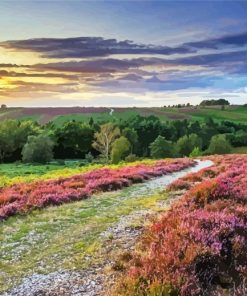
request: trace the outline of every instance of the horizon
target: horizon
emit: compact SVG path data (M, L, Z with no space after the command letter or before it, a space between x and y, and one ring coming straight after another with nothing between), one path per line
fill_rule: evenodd
M179 1L94 1L51 1L47 2L39 1L1 1L0 28L5 28L0 37L0 104L5 104L9 107L27 107L31 108L48 107L115 107L156 107L189 103L194 106L206 99L225 99L234 105L242 105L247 103L247 2L239 1L231 2L199 1L201 2Z

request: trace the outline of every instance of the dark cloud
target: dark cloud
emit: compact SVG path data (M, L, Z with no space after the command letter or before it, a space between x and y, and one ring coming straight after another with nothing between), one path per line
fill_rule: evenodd
M218 66L226 64L242 63L240 62L246 63L247 59L247 50L243 50L241 51L237 51L218 53L202 55L196 55L188 57L180 58L170 61L171 63L187 65L192 65L213 66Z
M134 73L130 73L130 74L125 75L119 78L118 80L134 81L138 81L142 80L142 76L138 75Z
M76 80L78 77L75 75L68 75L61 73L32 73L18 72L12 71L0 70L0 77L31 77L38 78L36 77L47 78L63 78Z
M242 64L242 65L246 64L247 58L247 50L240 50L242 51L223 52L219 53L215 53L200 55L196 55L173 59L151 58L145 58L123 59L113 59L109 58L75 62L61 62L44 64L40 64L32 66L35 69L52 70L69 72L88 73L117 73L126 72L131 69L139 69L145 66L162 66L164 72L166 66L173 65L189 65L208 66L217 68L218 67L225 66L229 65L229 67L236 65Z
M100 82L95 83L94 85L104 89L108 91L115 92L130 90L130 92L134 92L157 91L172 91L191 88L195 88L208 87L214 85L215 81L220 79L220 78L208 76L196 75L188 77L184 77L182 74L175 79L169 77L165 80L161 80L155 75L147 79L143 79L139 81L117 80L114 79L106 81Z
M192 53L194 50L184 46L173 47L163 46L159 46L134 43L135 42L127 40L123 41L118 41L115 39L105 39L101 37L76 37L74 38L42 38L23 40L9 41L1 42L0 47L13 50L23 50L32 51L40 53L45 57L56 58L78 58L99 57L103 57L115 54L159 54L164 55Z
M200 49L218 49L228 45L238 47L243 46L247 44L247 31L237 34L224 36L192 42L188 42L174 47L153 45L151 44L139 44L129 40L119 41L115 39L105 39L101 37L85 37L63 38L40 38L24 40L17 40L0 42L0 47L12 50L19 50L32 51L40 53L45 57L56 58L79 58L102 57L106 57L113 54L123 55L126 54L158 54L162 55L183 54L194 53Z
M147 58L123 59L124 60L108 58L106 59L87 60L76 62L72 61L68 62L62 62L43 64L37 64L32 68L51 70L66 71L70 72L91 73L111 73L125 71L131 68L138 68L142 66L154 65L158 65L163 62L163 59L153 58Z
M9 63L7 64L1 63L0 66L0 68L11 68L22 67L26 67L24 65L10 64Z
M228 45L238 47L243 46L247 44L247 31L245 32L239 33L237 34L224 36L216 38L208 39L194 42L190 42L183 44L183 46L198 49L218 49L223 47L224 46Z

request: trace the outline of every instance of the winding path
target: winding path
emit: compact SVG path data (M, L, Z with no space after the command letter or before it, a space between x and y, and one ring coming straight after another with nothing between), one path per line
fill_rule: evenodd
M148 206L144 207L138 207L138 203L133 205L133 210L127 214L120 215L116 221L103 231L99 231L98 235L102 242L99 250L91 255L84 257L87 267L80 270L71 270L58 267L57 271L51 272L47 274L41 274L36 272L26 278L10 292L4 294L4 296L16 295L21 296L53 296L82 295L89 296L106 295L113 285L115 280L120 275L118 270L122 268L118 264L118 259L121 254L130 252L134 249L138 239L141 235L147 222L152 215L157 214L157 208L161 211L165 211L178 196L169 196L169 198L160 199L156 200ZM118 205L119 209L125 202L129 202L143 198L147 200L147 203L151 201L150 197L156 194L162 190L173 181L192 172L196 172L213 164L211 161L198 161L196 166L178 172L153 179L141 184L137 184L119 191L119 197L115 198L114 203ZM103 211L111 211L111 206L106 205ZM103 193L98 197L102 196L102 200L111 193ZM90 201L83 201L90 203Z

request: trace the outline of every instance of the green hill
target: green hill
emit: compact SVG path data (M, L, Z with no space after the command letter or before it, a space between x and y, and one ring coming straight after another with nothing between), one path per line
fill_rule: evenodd
M173 120L182 120L186 119L191 120L202 120L208 117L211 117L217 121L227 120L228 121L247 123L247 106L226 106L224 111L220 106L196 106L198 107L191 106L189 107L176 108L174 107L166 107L160 108L156 107L150 108L138 108L134 107L126 108L107 108L79 107L63 108L65 107L51 108L8 108L0 111L0 120L10 119L29 120L33 120L43 124L47 123L51 121L60 126L64 121L73 120L79 121L83 120L88 121L91 117L96 121L107 121L116 118L126 120L135 115L148 116L153 115L159 117L162 121Z

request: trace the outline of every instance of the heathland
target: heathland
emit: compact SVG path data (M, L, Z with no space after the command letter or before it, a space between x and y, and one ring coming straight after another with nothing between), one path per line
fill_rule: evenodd
M224 105L220 107L200 105L157 108L107 109L77 108L13 109L4 107L1 112L0 132L0 292L4 295L21 295L25 296L44 295L117 295L130 296L247 295L247 202L246 156L247 138L246 106L238 107Z

